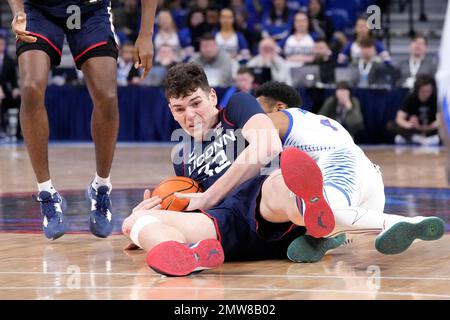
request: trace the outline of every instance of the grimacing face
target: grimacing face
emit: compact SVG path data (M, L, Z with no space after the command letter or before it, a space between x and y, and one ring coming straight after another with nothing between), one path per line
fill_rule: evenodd
M169 98L169 107L174 118L186 132L197 140L203 140L205 134L215 125L215 121L218 111L216 107L217 103L217 96L215 90L212 89L208 92L200 88L199 88L188 96L175 98L173 97Z

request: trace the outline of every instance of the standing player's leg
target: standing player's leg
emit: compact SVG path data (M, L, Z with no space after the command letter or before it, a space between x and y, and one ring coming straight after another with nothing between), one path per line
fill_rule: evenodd
M117 95L117 64L115 59L111 57L94 57L85 61L81 67L83 72L88 89L94 105L91 123L92 137L95 143L96 165L96 175L89 189L89 192L92 202L90 225L91 232L98 237L107 237L112 231L113 226L111 212L111 203L109 197L112 187L110 180L110 173L113 160L119 125L119 115Z
M110 10L106 1L102 3L93 3L94 9L90 8L91 4L84 4L82 12L82 23L79 29L65 30L68 42L77 67L82 70L86 84L94 105L91 121L91 133L95 144L96 164L96 174L88 189L88 195L91 200L90 223L90 230L97 237L105 238L111 234L113 227L112 212L110 196L112 188L110 180L110 174L115 148L119 125L119 117L117 93L117 63L118 49L115 41Z
M50 180L48 153L49 125L45 105L45 92L47 85L48 76L51 65L49 56L45 52L37 50L25 51L20 55L18 60L20 73L22 100L20 110L20 118L24 139L34 172L38 183L42 183Z
M48 76L51 65L59 65L61 58L61 50L64 38L64 32L51 18L51 14L42 12L41 9L26 5L25 9L27 16L27 31L38 40L33 43L27 43L21 40L17 41L17 52L19 67L22 98L20 110L20 121L25 142L30 159L38 184L39 195L35 198L41 205L41 212L43 216L43 229L46 237L53 240L63 236L65 229L62 208L63 199L55 189L50 179L48 155L49 124L45 104L45 94Z
M36 50L26 51L19 55L19 64L22 99L20 110L20 120L24 139L30 160L37 179L39 194L36 200L40 202L41 206L41 212L43 216L43 230L46 237L52 240L59 238L64 234L65 228L62 210L62 198L53 186L50 178L48 154L49 124L44 100L47 81L51 63L49 57L44 51Z
M117 92L117 65L116 60L110 57L96 57L86 61L82 67L88 89L94 105L91 123L92 137L95 144L96 165L97 173L100 177L106 178L109 177L113 160L116 142L119 126L119 114Z

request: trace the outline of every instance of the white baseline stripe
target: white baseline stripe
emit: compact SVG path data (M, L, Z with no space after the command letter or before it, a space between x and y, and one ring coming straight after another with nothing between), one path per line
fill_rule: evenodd
M239 274L235 275L231 274L203 274L199 275L196 275L196 278L235 277L265 278L297 278L306 279L310 278L313 279L317 278L334 279L366 279L370 276L351 276L329 275L283 275L269 274L265 275L251 274ZM380 276L379 279L400 280L413 280L436 281L450 281L450 277L427 277L405 276ZM152 273L147 274L145 273L112 273L90 272L80 272L79 275L87 275L110 276L140 276L151 277L166 278L165 276ZM0 276L3 275L73 275L73 272L23 272L6 271L0 272Z
M49 290L64 289L69 291L82 290L100 290L104 289L125 290L173 290L177 291L182 290L219 291L269 291L287 292L310 293L331 293L364 294L390 295L393 296L418 296L436 298L443 298L450 299L450 295L440 294L434 294L411 292L400 292L378 291L339 290L317 289L270 288L260 287L262 288L236 288L230 287L226 288L218 287L150 287L152 286L138 287L111 286L97 287L92 286L86 287L82 287L75 289L70 289L66 287L0 287L3 290Z

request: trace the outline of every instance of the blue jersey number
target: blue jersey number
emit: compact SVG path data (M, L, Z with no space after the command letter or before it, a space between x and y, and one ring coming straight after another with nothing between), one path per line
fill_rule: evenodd
M331 128L335 131L338 131L338 128L334 127L329 120L330 119L323 119L319 122L323 125Z

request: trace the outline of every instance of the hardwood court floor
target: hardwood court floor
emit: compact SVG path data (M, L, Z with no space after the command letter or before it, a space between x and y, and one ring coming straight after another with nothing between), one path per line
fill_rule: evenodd
M114 235L107 239L97 239L87 232L87 205L83 198L83 191L89 182L94 171L93 149L91 145L52 145L50 155L53 179L58 189L63 190L69 204L67 216L71 221L72 232L53 242L47 241L41 233L39 208L30 198L35 189L34 179L24 147L18 146L0 146L0 299L241 299L450 299L450 237L449 233L450 211L450 190L446 186L444 171L445 154L439 150L378 148L367 150L368 156L382 167L387 195L386 212L408 215L439 215L447 221L447 234L436 242L418 242L402 255L384 256L375 251L372 236L362 236L351 246L342 247L315 264L295 264L288 261L270 261L227 263L220 268L181 278L171 278L160 276L145 266L143 251L126 252L121 249L128 243L120 234L120 222L140 199L143 188L153 186L164 178L173 174L170 164L170 147L158 145L122 145L118 147L113 172L114 191L113 195L114 215L118 218Z

